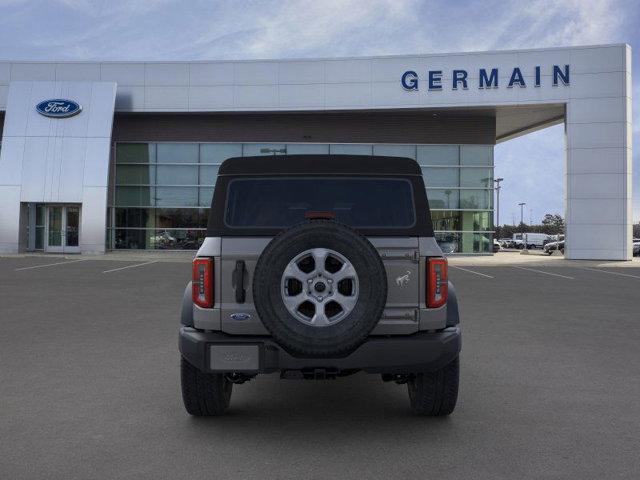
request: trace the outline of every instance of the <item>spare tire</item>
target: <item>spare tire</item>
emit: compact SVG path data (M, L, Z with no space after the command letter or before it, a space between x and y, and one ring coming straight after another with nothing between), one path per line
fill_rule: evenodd
M258 260L253 277L253 296L256 310L262 322L273 337L283 348L294 355L314 357L342 356L354 350L366 339L381 317L387 299L387 280L385 268L377 251L368 240L349 227L329 220L313 220L289 228L274 238L267 246Z

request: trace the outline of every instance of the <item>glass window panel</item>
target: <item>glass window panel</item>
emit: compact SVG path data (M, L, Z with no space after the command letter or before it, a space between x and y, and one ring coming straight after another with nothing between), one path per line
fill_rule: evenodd
M134 187L120 186L115 188L115 202L116 206L154 206L154 187Z
M219 167L217 166L200 166L199 169L200 169L199 180L199 185L215 185L218 173Z
M491 209L493 202L493 190L486 189L484 190L460 190L460 208L465 209Z
M159 143L157 146L157 163L198 163L199 151L199 145L195 143Z
M155 163L156 144L140 143L118 143L116 146L116 163Z
M416 157L416 145L373 145L373 155L382 156L388 156L401 157L415 159Z
M38 250L43 250L44 246L44 227L42 226L36 226L35 231L35 249Z
M443 231L460 230L461 212L457 211L432 211L431 216L433 225L433 229L437 231Z
M491 231L493 228L492 221L493 213L488 211L478 212L465 212L461 212L461 225L459 229L463 231Z
M192 229L188 230L162 230L150 231L151 233L148 249L184 250L197 250L202 244L206 235L206 230L201 230Z
M200 208L199 209L192 208L188 209L155 209L156 228L206 228L208 216L208 209Z
M265 144L243 144L242 149L242 156L253 156L278 155L287 153L286 145L282 144L272 144L269 143Z
M75 247L79 246L79 230L80 212L79 207L75 206L67 206L66 209L66 241L65 246Z
M456 189L447 189L441 190L427 189L427 195L429 202L429 207L432 209L455 209L459 208L460 191Z
M482 165L493 166L493 146L462 145L461 148L461 165Z
M150 237L156 232L153 230L142 230L120 229L111 230L114 241L114 248L119 249L145 249L150 248Z
M417 148L417 160L420 165L459 165L459 147L456 145L419 145Z
M460 253L462 250L462 236L460 233L446 232L440 233L435 233L435 238L443 253L447 254L456 253Z
M206 207L210 207L212 201L214 189L213 187L199 187L199 206Z
M429 187L455 187L459 186L459 168L422 168L425 184Z
M329 144L287 144L287 154L329 154Z
M183 207L198 206L198 187L156 187L156 194L155 203L157 206L178 207Z
M242 144L200 144L200 163L212 163L219 164L228 158L239 157L243 156L242 148Z
M155 227L153 209L135 208L115 208L115 226L122 228L130 227L131 228L151 228Z
M173 165L158 165L157 168L156 185L198 185L198 166L184 165L185 166Z
M149 185L154 184L155 170L155 165L118 165L116 168L116 185Z
M461 252L464 253L492 253L493 234L489 233L462 233Z
M330 144L330 154L340 154L363 155L372 155L373 150L372 145L343 144Z
M460 168L460 186L465 187L488 188L493 188L493 168Z
M35 225L38 226L44 226L45 224L45 207L42 205L36 205Z
M413 204L413 194L410 182L403 179L367 179L343 177L337 178L323 178L282 177L278 178L245 178L232 180L229 185L227 208L225 220L228 225L234 227L285 227L304 221L306 212L310 211L333 212L338 221L355 227L406 228L413 226L415 219Z

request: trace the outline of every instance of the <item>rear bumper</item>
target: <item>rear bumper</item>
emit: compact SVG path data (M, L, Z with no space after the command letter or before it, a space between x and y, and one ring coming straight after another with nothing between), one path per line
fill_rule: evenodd
M461 334L459 326L432 333L423 332L405 336L379 337L371 337L348 356L336 358L302 358L293 356L280 347L271 337L229 335L218 332L203 332L190 327L181 327L179 341L180 352L187 361L203 372L267 373L292 370L297 371L312 371L318 369L338 372L348 370L363 370L369 373L384 373L399 374L424 371L434 371L446 365L456 358L461 348Z

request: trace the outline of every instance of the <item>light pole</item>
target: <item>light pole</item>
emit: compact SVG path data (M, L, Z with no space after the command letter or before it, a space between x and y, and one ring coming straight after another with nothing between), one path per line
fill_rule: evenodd
M501 188L500 183L505 179L501 178L497 178L493 180L496 184L495 188L497 197L496 206L496 226L500 226L499 218L500 204L500 190Z
M524 223L523 220L523 208L526 204L526 202L522 202L518 204L520 206L521 210L521 228Z
M526 204L526 202L522 202L518 204L520 206L521 210L521 225L520 223L523 245L523 254L524 252L528 253L527 244L527 240L525 237L524 229L523 214L523 209Z

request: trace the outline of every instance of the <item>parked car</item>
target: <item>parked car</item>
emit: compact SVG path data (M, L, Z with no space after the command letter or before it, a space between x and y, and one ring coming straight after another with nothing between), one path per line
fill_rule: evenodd
M501 246L497 239L493 239L493 253L496 253L500 251L501 250Z
M441 416L453 413L457 399L461 341L457 300L453 284L448 281L447 261L435 240L421 168L413 159L341 155L287 155L276 157L249 157L228 159L221 165L215 187L205 240L194 258L192 280L185 289L182 306L180 336L182 398L187 412L195 416L221 415L229 405L233 387L263 373L278 373L282 378L321 379L349 376L359 371L381 375L383 380L407 385L410 405L416 415Z
M564 240L560 241L550 242L544 245L543 249L544 253L551 255L554 251L559 250L563 255L564 253Z
M633 256L640 256L640 239L633 239Z
M454 234L448 234L440 237L437 242L439 246L444 254L450 254L454 253L458 251L458 244L459 246L458 240Z
M515 248L515 246L512 238L499 238L498 241L502 248Z

